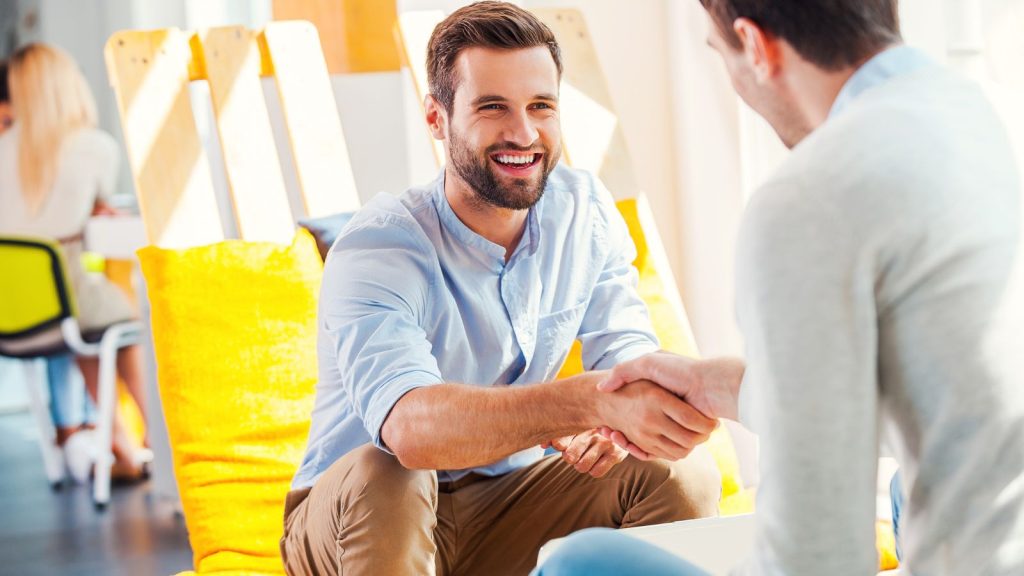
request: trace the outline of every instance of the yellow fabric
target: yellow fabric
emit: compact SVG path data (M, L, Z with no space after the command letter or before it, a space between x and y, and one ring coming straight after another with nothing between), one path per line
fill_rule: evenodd
M738 458L732 440L731 435L726 427L720 423L719 427L712 433L706 444L718 467L722 481L721 503L730 498L742 492L744 488ZM738 508L733 504L732 513L748 513L753 511L752 505L748 508ZM724 511L720 512L725 515Z
M0 332L20 332L57 317L60 312L60 301L53 276L52 257L41 248L0 244L0 272L7 278L17 278L18 282L0 282Z
M719 512L721 516L730 516L753 513L755 508L756 488L744 488L728 496L723 496L719 504Z
M640 218L636 198L618 201L617 206L626 223L637 250L637 256L633 263L639 273L638 293L647 305L655 332L659 339L662 349L693 357L698 355L696 345L689 334L687 319L678 315L669 298L679 297L668 293L648 249L647 235ZM738 461L731 437L724 426L719 426L707 444L717 464L722 477L722 502L741 492L743 488ZM557 377L564 378L583 372L581 348L578 340L573 346L567 359ZM728 506L732 514L752 512L752 501L736 500ZM740 502L746 503L742 508Z
M81 253L81 264L84 271L94 273L104 273L106 268L106 260L102 254L93 252L86 251Z
M133 442L141 445L145 436L145 421L135 401L132 397L124 381L119 378L117 381L117 402L116 411L122 425Z
M893 529L893 523L889 520L876 520L876 546L878 551L880 570L891 570L899 567L899 561L896 555L895 546L895 535Z
M282 574L278 543L282 533L282 505L293 475L303 455L314 398L316 378L316 302L323 268L313 237L300 230L291 246L233 241L184 250L167 250L150 247L138 252L147 285L162 404L174 456L174 465L197 572Z

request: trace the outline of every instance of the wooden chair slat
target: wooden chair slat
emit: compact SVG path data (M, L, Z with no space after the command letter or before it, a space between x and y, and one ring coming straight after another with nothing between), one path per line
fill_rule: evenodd
M250 241L290 242L294 234L293 220L260 79L261 69L261 56L255 33L241 26L210 28L193 37L193 52L201 55L210 89L217 129L224 160L226 174L240 237Z
M637 196L638 186L632 162L595 48L583 16L578 9L546 9L530 9L534 14L552 29L561 47L564 67L561 90L561 108L562 131L566 161L575 167L596 173L618 199Z
M408 11L400 14L396 26L396 41L400 46L404 64L409 70L421 105L429 90L427 81L426 60L428 43L433 30L444 18L445 14L439 10L424 10L422 11ZM435 160L438 166L443 165L445 156L443 142L431 138Z
M398 48L393 41L392 28L397 17L397 1L382 2L378 0L273 0L273 16L275 20L309 20L319 29L327 67L332 74L344 74L389 71L397 71L401 66Z
M105 51L109 80L115 91L141 213L150 243L162 247L179 248L216 242L224 238L208 161L196 128L189 92L189 81L192 56L186 34L175 28L161 30L117 32L108 40Z
M307 22L270 22L259 37L260 44L273 72L289 137L296 172L307 215L314 217L359 209L360 202L329 75L322 56L321 46L316 28Z

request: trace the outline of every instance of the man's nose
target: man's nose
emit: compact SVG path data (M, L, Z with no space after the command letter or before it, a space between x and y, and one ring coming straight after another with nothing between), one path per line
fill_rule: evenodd
M504 130L504 139L509 142L522 147L526 147L535 143L539 136L539 131L534 121L525 110L511 116Z

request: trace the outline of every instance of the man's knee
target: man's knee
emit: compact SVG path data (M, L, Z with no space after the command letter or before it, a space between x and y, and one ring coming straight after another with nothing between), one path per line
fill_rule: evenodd
M418 501L433 508L437 498L437 477L435 471L423 470L410 470L402 466L395 457L367 443L347 454L328 469L318 483L325 481L336 488L332 491L349 507L367 504L378 513L408 507Z
M434 545L431 534L436 523L437 479L433 471L409 470L401 466L396 458L368 444L350 452L331 465L317 481L307 497L286 520L286 527L281 549L288 573L343 573L416 574L427 573L434 564Z
M633 460L635 466L641 469L641 473L647 477L652 496L661 499L662 505L672 508L677 520L716 516L721 492L721 476L713 458L705 446L698 446L687 458L674 462L662 460L654 460L646 462Z

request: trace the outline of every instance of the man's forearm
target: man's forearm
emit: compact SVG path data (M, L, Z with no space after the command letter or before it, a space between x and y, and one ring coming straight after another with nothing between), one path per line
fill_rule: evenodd
M418 469L460 469L488 464L524 449L558 437L574 434L600 425L596 405L601 396L595 393L595 383L605 376L599 373L587 373L555 382L523 386L484 387L455 384L447 384L414 389L398 401L385 421L382 432L384 442L405 467Z

